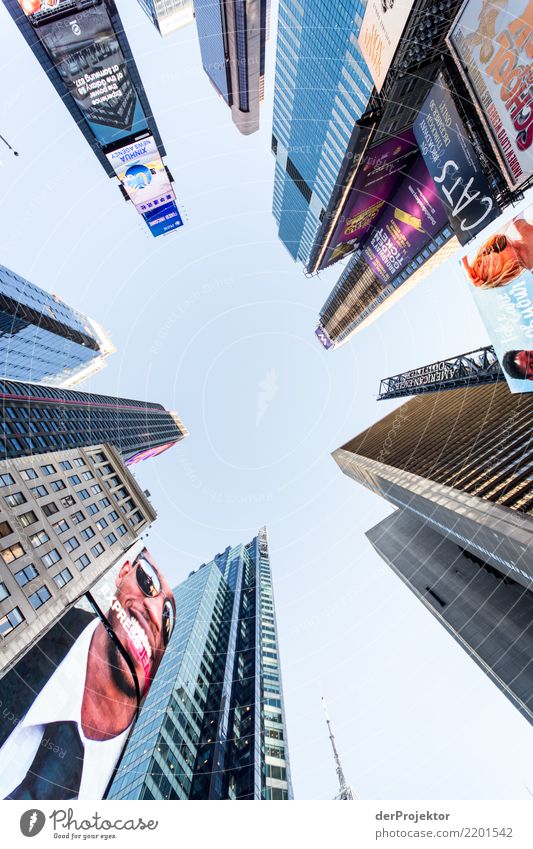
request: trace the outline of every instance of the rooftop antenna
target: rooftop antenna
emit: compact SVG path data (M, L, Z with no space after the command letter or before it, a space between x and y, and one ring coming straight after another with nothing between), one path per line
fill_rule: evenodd
M18 157L19 155L18 151L15 150L9 143L5 138L4 136L0 134L0 139L5 145L9 150L11 150L14 155Z
M334 757L339 784L339 793L335 796L335 800L357 800L357 797L352 787L347 783L341 763L339 754L336 745L336 743L327 709L326 701L322 696L322 702L332 748Z

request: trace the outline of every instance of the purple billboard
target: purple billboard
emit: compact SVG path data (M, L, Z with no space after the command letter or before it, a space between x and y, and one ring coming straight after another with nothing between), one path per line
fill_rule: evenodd
M363 257L383 283L391 281L428 243L448 222L446 211L439 197L437 188L421 156L419 156L409 173L403 180L393 198L393 203L388 204L376 225L362 252Z
M345 207L326 251L320 267L325 268L355 249L360 247L381 213L384 205L392 195L418 151L411 128L399 136L391 138L371 149L366 157L348 197Z

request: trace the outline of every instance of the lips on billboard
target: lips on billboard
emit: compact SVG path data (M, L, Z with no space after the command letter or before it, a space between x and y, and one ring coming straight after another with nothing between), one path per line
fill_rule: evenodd
M138 210L142 214L150 211L155 201L160 205L174 201L175 197L165 166L158 151L155 139L151 135L106 154L107 158L128 195Z
M138 542L100 581L87 596L66 612L61 618L18 662L0 681L0 697L3 710L0 716L0 798L18 800L102 799L137 717L140 704L149 691L171 637L175 620L175 604L170 586L148 550Z

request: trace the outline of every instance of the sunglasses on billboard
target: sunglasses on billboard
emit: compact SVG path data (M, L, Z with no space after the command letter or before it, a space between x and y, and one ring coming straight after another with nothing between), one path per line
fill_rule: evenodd
M143 557L136 558L136 579L139 587L145 596L150 597L156 597L161 593L162 589L160 576L152 565ZM167 646L175 624L175 617L173 605L169 598L165 598L163 606L162 619L162 632L164 645Z

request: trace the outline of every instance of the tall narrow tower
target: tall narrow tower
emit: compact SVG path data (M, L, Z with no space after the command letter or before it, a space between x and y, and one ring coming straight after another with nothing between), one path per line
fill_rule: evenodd
M325 700L322 696L322 702L328 729L329 737L333 751L336 768L339 784L339 793L335 796L335 800L358 800L356 794L352 787L347 783L342 766L330 720Z

